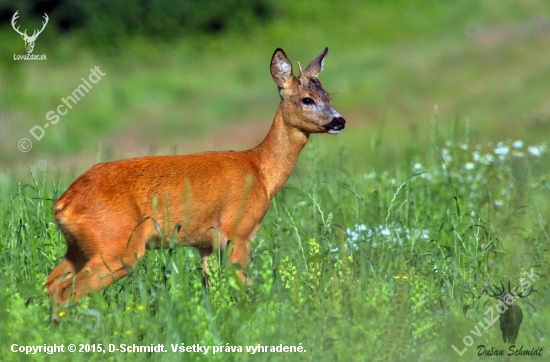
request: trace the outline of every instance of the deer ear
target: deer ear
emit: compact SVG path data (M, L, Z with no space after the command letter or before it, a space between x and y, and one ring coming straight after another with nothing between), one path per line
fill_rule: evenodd
M328 47L326 48L325 48L323 52L312 61L308 66L304 72L304 76L305 75L309 77L317 77L318 75L321 71L323 67L324 61L324 59L328 51Z
M273 79L277 83L280 88L284 88L288 87L293 80L294 76L292 71L292 67L291 63L282 49L278 48L273 55L270 68Z

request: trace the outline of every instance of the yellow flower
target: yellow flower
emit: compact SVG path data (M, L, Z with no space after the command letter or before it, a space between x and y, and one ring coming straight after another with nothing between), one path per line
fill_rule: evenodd
M138 311L143 311L144 310L144 306L142 305L138 305L137 308Z
M394 276L394 279L400 279L400 277L401 276L398 275Z
M128 330L124 333L127 335L131 335L132 332L129 330Z
M126 308L126 311L130 311L131 309L130 305L129 307L128 305Z
M61 319L66 313L64 311L62 311L58 313L58 315Z

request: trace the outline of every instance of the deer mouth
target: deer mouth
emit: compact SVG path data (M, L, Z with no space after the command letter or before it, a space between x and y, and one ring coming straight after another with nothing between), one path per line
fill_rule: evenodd
M337 134L341 132L345 127L345 123L346 123L345 119L342 117L334 117L331 121L323 126L327 132L327 133L332 134Z

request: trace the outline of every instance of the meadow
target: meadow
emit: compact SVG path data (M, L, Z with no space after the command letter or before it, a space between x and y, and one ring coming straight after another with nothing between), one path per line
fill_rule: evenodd
M35 52L48 54L48 63L12 61L12 53L22 52L22 42L11 28L0 29L4 43L0 49L0 153L0 345L1 361L42 360L172 360L445 361L479 360L479 345L509 353L497 322L488 327L486 312L498 304L484 292L488 286L510 281L513 288L528 277L536 291L519 301L524 317L515 350L542 350L542 357L511 356L507 359L542 360L548 355L550 236L550 165L548 85L550 81L547 3L535 1L525 4L467 1L444 5L434 1L421 8L395 1L362 5L352 0L333 10L329 1L295 3L284 0L275 20L244 35L236 31L217 36L193 35L171 43L135 38L115 49L90 50L79 36L44 32ZM266 65L275 47L282 47L294 63L312 58L328 45L330 50L320 80L333 97L333 105L349 122L340 136L313 135L287 185L274 200L253 243L249 287L239 283L233 269L222 256L212 257L211 289L205 288L198 252L188 248L149 251L130 276L62 311L60 326L52 325L44 281L66 250L65 240L53 222L52 204L79 174L96 162L148 154L182 153L225 148L242 149L256 145L266 133L279 100ZM27 152L18 151L17 142L80 84L96 65L107 75ZM64 353L26 355L11 349L20 346L65 345ZM110 345L160 346L168 352L109 352ZM83 352L66 352L70 343ZM210 347L205 355L196 346Z

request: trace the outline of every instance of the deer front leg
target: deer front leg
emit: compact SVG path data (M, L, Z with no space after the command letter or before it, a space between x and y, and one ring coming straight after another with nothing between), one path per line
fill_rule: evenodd
M208 259L211 254L212 254L213 250L212 248L202 248L198 250L200 254L203 267L203 278L204 284L209 290L211 287L211 283L209 277L210 269L208 263Z
M261 220L258 224L253 227L251 232L248 233L248 235L240 237L234 237L228 244L226 250L230 259L233 264L239 264L241 267L241 269L237 270L237 274L242 282L247 285L251 285L251 280L247 278L244 269L249 265L250 259L251 242L259 228L261 224Z

